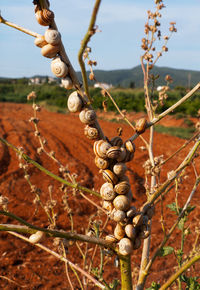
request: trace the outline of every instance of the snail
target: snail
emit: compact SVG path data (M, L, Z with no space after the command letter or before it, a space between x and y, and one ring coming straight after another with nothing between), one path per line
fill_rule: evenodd
M132 222L134 226L141 226L143 222L143 216L140 214L136 215L134 218L133 216Z
M109 167L109 161L105 159L101 158L97 156L95 158L95 163L97 167L101 169L105 169Z
M124 164L126 163L116 163L113 167L113 171L117 176L122 177L125 173L127 169L126 165Z
M123 195L121 195L117 196L113 201L113 204L116 209L119 210L126 211L128 210L130 206L130 202L128 198L127 197Z
M140 227L139 237L142 239L147 239L145 238L149 237L150 233L150 229L149 226L144 226L144 225Z
M48 43L46 42L44 36L39 36L35 38L34 43L35 45L41 48Z
M43 46L41 50L41 54L44 56L48 58L52 58L56 56L60 49L60 45L58 45L54 46L50 44L47 44Z
M107 235L105 238L105 240L109 243L113 243L117 241L117 239L113 236L115 235Z
M110 170L108 169L106 169L102 171L102 174L105 181L106 179L106 181L115 185L118 181L118 177Z
M123 144L123 140L118 136L114 137L110 140L110 142L112 145L113 146L117 146L121 147Z
M102 207L103 208L107 210L108 212L112 212L112 211L114 207L111 201L109 201L103 200Z
M85 109L81 111L79 115L80 121L85 124L89 124L87 125L95 123L96 118L96 114L94 110L89 109Z
M79 95L77 91L72 92L68 98L68 103L67 101L68 108L70 112L80 112L83 106L83 102L80 95Z
M134 156L134 152L129 152L131 151L126 150L126 156L124 162L128 162L132 160Z
M117 159L118 162L123 162L125 160L127 152L125 148L123 147L121 147L120 150L120 154L118 158Z
M130 185L129 182L125 181L120 181L122 182L117 183L114 188L114 191L118 194L123 195L127 193L128 193L129 189L130 189Z
M118 223L117 224L114 231L114 235L117 240L121 240L125 235L125 232L123 227Z
M137 211L135 206L131 206L129 210L126 212L126 216L129 218L131 218L136 215Z
M129 255L131 254L133 250L133 246L132 241L128 238L122 238L118 244L119 248L119 254L123 255L127 256L125 255Z
M147 120L144 118L139 119L136 123L135 128L137 133L140 134L144 133L146 129L147 124Z
M51 65L51 69L54 74L56 77L60 77L61 78L66 76L68 72L68 68L66 64L62 61L60 57L59 56L57 57L56 58L52 60Z
M124 220L126 217L126 215L124 211L114 209L114 210L111 214L111 218L116 222L120 222L124 221Z
M50 28L46 30L44 36L45 39L47 43L54 45L60 44L61 40L61 35L57 30Z
M134 228L132 224L127 224L125 227L125 232L127 236L128 237L133 240L134 238L135 240L136 234L136 229Z
M120 156L121 152L120 147L116 146L113 146L109 148L107 152L107 157L111 159L116 159Z
M40 25L45 26L49 26L52 22L54 19L54 15L53 11L52 11L48 9L43 9L41 10L37 10L35 14L37 20Z
M98 157L105 158L106 160L107 156L107 152L111 146L109 143L103 140L98 140L100 141L96 141L94 144L94 147L93 147L95 155L100 156Z
M69 89L68 90L73 88L73 84L71 78L67 76L68 77L66 77L61 80L62 85L65 89Z
M92 126L87 125L84 129L84 132L85 136L89 139L93 139L91 140L95 139L98 139L99 137L99 132L97 128Z
M138 237L136 237L133 243L133 249L137 249L140 248L141 244L141 239Z
M135 150L135 145L131 140L127 140L125 143L125 148L128 150L126 151L133 152L134 154Z
M29 241L34 244L38 243L38 242L42 241L45 236L45 233L41 231L37 231L34 235L33 233L29 238Z
M101 186L100 192L101 196L104 200L110 201L113 200L116 196L116 194L113 189L113 185L111 183L107 182L105 183Z

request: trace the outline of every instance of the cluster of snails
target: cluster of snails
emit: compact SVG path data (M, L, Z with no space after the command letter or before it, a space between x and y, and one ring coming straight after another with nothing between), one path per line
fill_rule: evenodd
M102 173L103 178L106 182L101 186L100 192L103 202L102 207L107 210L111 219L117 222L113 235L106 236L106 240L111 243L118 242L119 252L122 255L128 255L135 249L139 248L141 244L141 239L147 238L149 234L149 222L153 214L153 207L147 208L143 214L137 211L135 207L131 206L132 194L128 177L125 175L127 168L126 163L133 159L135 150L135 146L132 141L128 140L123 144L122 139L118 136L113 138L109 141L100 139L98 129L96 126L96 114L94 110L86 107L81 97L77 91L75 91L68 97L68 108L71 113L79 112L80 121L86 125L84 132L88 138L96 140L94 143L95 163ZM140 119L136 127L137 134L144 132L146 125L146 119Z
M63 61L59 55L60 50L62 45L61 40L61 36L60 32L53 28L49 27L45 32L44 36L40 36L36 37L34 42L36 46L40 47L41 49L41 54L46 57L49 58L53 58L52 62L51 63L51 69L54 75L59 78L62 78L62 84L64 88L69 89L73 88L73 84L71 79L69 75L68 68L67 64ZM36 18L39 24L45 26L51 26L52 23L54 19L54 14L51 10L47 9L40 9L36 4L35 12Z

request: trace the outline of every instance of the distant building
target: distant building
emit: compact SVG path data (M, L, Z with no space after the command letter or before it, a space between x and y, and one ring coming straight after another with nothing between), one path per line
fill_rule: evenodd
M96 83L95 85L94 83L94 88L103 88L107 90L108 89L113 88L113 85L112 84L102 83Z
M34 78L29 78L29 80L28 84L31 85L40 85L45 83L49 83L50 84L56 82L56 83L60 82L55 78L51 77L32 77Z

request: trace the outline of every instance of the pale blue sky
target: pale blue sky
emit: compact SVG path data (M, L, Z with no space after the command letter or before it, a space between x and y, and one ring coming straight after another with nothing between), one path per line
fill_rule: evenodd
M97 20L97 24L102 32L95 35L90 43L92 49L92 53L91 57L98 62L97 68L106 70L131 68L139 64L142 51L140 47L141 43L141 39L144 35L144 23L146 19L146 10L151 9L154 5L154 0L102 0L102 4L100 8ZM169 52L164 55L157 64L160 66L166 66L177 68L200 70L200 2L199 0L169 0L164 2L167 7L162 10L163 16L161 19L162 27L164 32L168 32L168 23L175 20L177 24L178 33L174 34L169 44ZM31 37L4 25L0 23L0 76L11 77L17 77L30 76L38 74L43 75L52 75L50 68L50 60L41 56L40 49L34 46L34 39ZM58 28L62 35L62 39L69 57L76 70L79 70L77 58L77 54L80 47L80 42L84 35L87 29L91 12L95 1L93 0L50 0L51 4L51 8L55 13L55 17ZM41 26L36 22L34 14L34 8L31 0L0 0L0 8L2 16L6 19L39 33L43 34L46 28Z

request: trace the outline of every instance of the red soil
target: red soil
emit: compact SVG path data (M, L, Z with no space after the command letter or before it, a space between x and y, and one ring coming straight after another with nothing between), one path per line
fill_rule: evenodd
M70 289L66 276L63 263L45 252L3 231L0 235L0 289L7 289L47 289ZM39 114L40 121L39 126L41 134L48 140L48 149L55 151L57 158L61 160L63 164L67 164L70 172L77 174L79 184L98 190L103 182L102 178L94 164L94 156L92 148L93 142L87 139L83 134L83 126L74 114L67 115L52 113L42 110ZM48 218L40 206L36 212L36 206L32 203L35 197L23 176L23 170L19 168L19 161L15 152L0 143L0 193L9 198L8 210L29 222L42 227L48 227ZM43 154L39 155L35 152L39 146L37 138L33 134L33 126L28 121L33 114L31 106L27 105L9 104L0 103L0 135L16 146L22 147L29 156L54 173L59 175L57 165ZM53 199L57 201L55 209L57 213L57 228L70 231L70 221L62 202L62 193L59 189L60 183L51 179L31 165L28 170L32 183L38 186L42 190L41 199L44 204L49 199L48 186L53 184ZM130 179L135 200L134 203L138 209L146 199L144 187L144 170L142 166L147 158L147 152L140 149L143 144L139 137L135 142L136 146L136 151L134 160L128 164L128 175ZM89 217L96 213L96 208L79 195L74 196L69 189L68 203L73 213L74 227L78 233L84 233L88 225ZM172 254L166 258L157 258L147 282L148 287L152 281L163 282L174 272L177 265L174 255ZM186 141L181 139L162 134L155 134L154 145L155 157L164 154L164 158L168 157ZM185 245L185 253L189 254L195 238L195 227L199 228L200 210L199 188L194 196L192 203L196 205L196 210L190 215L188 224L191 233L187 238ZM192 189L195 179L193 168L188 166L185 173L185 179L179 190L179 202L182 207ZM153 217L151 255L161 241L163 237L160 221L160 202ZM134 133L127 125L99 121L107 137L111 138L117 135L117 127L122 127L124 141ZM161 175L161 181L165 181L167 172L179 165L191 146L191 144L177 156L164 165ZM174 190L164 197L164 215L166 228L172 225L175 218L174 214L166 208L167 204L174 202ZM110 282L115 278L119 278L119 269L114 266L114 258L110 258L106 264L104 277ZM71 245L67 254L67 258L83 267L83 263L80 253L75 245ZM135 279L139 269L141 249L135 251L132 260L134 269L133 274ZM180 231L176 230L168 244L176 249L180 248ZM58 249L53 244L53 239L49 238L43 243L58 252ZM110 221L104 232L111 234L115 225ZM200 270L200 266L198 264L187 273L198 274ZM1 223L17 223L10 218L1 217ZM79 289L79 284L72 273L72 282L75 289ZM98 214L93 219L105 221L105 217ZM99 266L99 258L94 258L94 267ZM94 197L89 197L97 203L101 203ZM91 255L92 250L90 248L87 255ZM148 131L143 137L148 138ZM199 159L196 164L199 170ZM85 246L80 244L84 252ZM97 289L92 286L88 289Z

